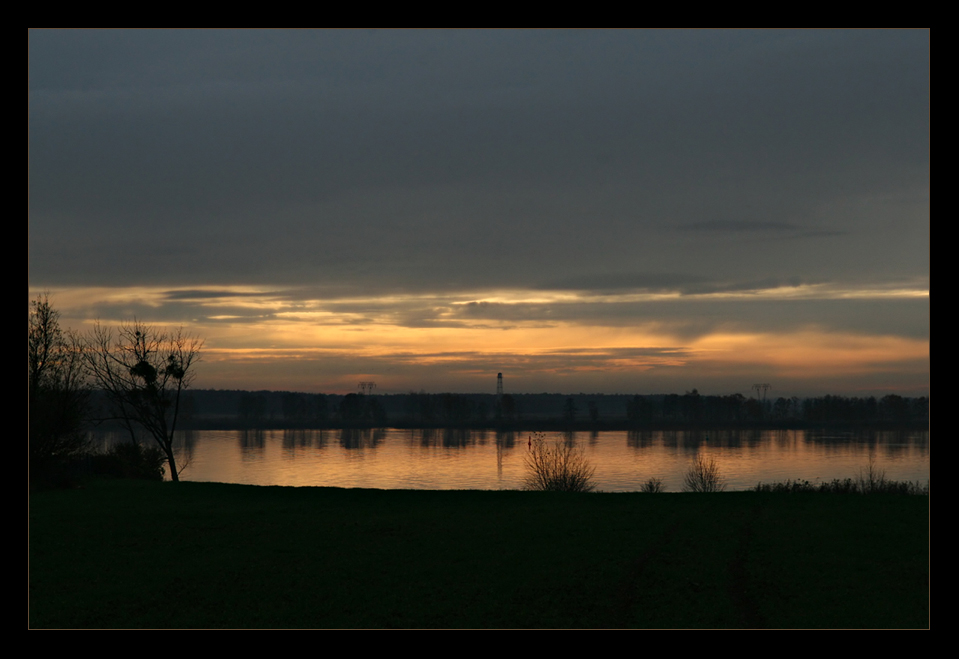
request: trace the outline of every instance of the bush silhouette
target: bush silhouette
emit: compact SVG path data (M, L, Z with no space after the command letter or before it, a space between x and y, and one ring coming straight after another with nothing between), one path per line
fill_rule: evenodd
M569 442L559 441L549 444L541 433L529 438L529 448L525 461L528 473L525 482L525 489L543 491L587 492L594 489L593 478L595 469L589 463L582 448L577 448Z
M143 446L138 443L122 443L112 447L109 451L91 456L92 471L95 475L103 476L149 480L163 480L165 457L162 451L158 447L152 446Z
M689 492L720 492L726 489L725 481L720 474L719 469L714 459L699 456L685 476L683 490Z
M641 492L648 493L661 493L663 490L663 482L660 478L651 477L642 485Z

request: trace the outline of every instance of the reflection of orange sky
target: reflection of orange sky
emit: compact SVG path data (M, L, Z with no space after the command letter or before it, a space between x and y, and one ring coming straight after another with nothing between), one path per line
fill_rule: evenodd
M64 325L86 330L92 324L90 308L108 309L129 320L139 308L142 321L155 322L141 311L156 309L158 319L179 313L185 329L204 339L203 363L196 386L219 388L353 387L359 374L399 390L420 389L425 378L439 384L445 374L455 374L461 383L471 376L489 378L488 371L508 368L512 373L543 374L547 384L553 375L574 386L599 386L597 378L620 373L620 380L630 374L662 375L683 382L750 382L753 376L813 382L827 378L847 378L874 373L905 374L910 383L928 382L929 339L833 332L812 327L786 332L739 332L718 328L690 338L654 322L608 326L595 317L574 321L472 319L446 317L442 311L458 303L438 302L433 326L411 327L396 323L389 298L351 301L356 310L369 303L370 311L335 311L341 302L272 300L267 293L233 298L197 299L177 307L159 292L142 289L52 291L53 304L63 312ZM104 324L115 325L118 321L104 317Z

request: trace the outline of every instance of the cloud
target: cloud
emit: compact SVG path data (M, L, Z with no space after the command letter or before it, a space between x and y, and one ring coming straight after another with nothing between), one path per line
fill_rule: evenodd
M251 291L241 291L230 289L213 290L203 289L193 289L185 290L182 289L165 292L164 297L169 300L207 300L241 298L243 297L258 298L267 297L286 296L287 294L279 292Z
M800 32L606 31L569 34L537 31L380 32L338 31L36 31L30 32L30 278L43 282L223 284L342 283L383 290L389 284L421 291L548 283L604 288L588 280L597 260L616 271L666 272L689 280L742 278L743 254L716 255L716 235L763 237L769 242L753 267L803 273L811 257L788 238L852 237L859 218L877 217L876 208L829 210L846 199L900 190L926 205L915 189L928 179L928 34L922 31ZM826 266L836 274L863 270L863 257L838 240ZM891 250L893 228L874 222L870 230L881 251ZM611 274L610 288L661 284L619 281ZM717 217L730 219L684 222L676 218Z
M28 37L28 275L31 288L74 292L78 322L148 317L164 323L188 323L229 343L290 345L329 338L392 332L412 343L468 334L593 329L576 335L582 350L601 331L656 330L685 341L724 329L759 332L811 327L914 337L928 331L928 304L901 299L929 285L929 30L502 30L361 31L357 30L30 30Z
M544 284L539 287L545 290L617 291L626 289L653 292L668 292L680 290L685 286L692 284L701 284L707 281L705 277L679 273L611 273L607 274L583 274Z

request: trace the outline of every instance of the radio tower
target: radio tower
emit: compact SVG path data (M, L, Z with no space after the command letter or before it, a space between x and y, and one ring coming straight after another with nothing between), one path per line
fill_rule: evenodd
M362 395L368 395L372 393L373 389L376 387L376 383L371 381L364 381L359 383L358 388Z

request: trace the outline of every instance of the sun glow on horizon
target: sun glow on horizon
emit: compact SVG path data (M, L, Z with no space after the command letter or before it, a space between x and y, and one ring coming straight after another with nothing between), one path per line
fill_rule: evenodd
M756 330L718 319L693 330L679 322L644 316L631 323L603 314L604 306L622 301L623 297L598 296L518 290L478 295L397 295L320 299L292 290L213 286L178 289L63 289L50 291L52 301L63 314L64 326L84 330L97 316L105 326L138 318L153 325L180 325L206 342L197 386L217 387L242 382L237 388L280 388L343 386L361 376L400 389L419 389L418 380L452 378L458 383L488 376L489 370L507 369L535 381L590 381L627 382L630 378L659 376L693 382L764 377L814 382L823 379L901 371L910 382L928 380L929 338L857 333L809 325L784 331ZM873 291L874 296L924 297L919 290L899 288ZM589 310L579 316L552 314L568 304ZM840 299L846 294L834 289L822 299ZM669 299L696 304L692 296L673 296ZM734 300L757 296L718 294ZM760 296L773 296L773 288Z

